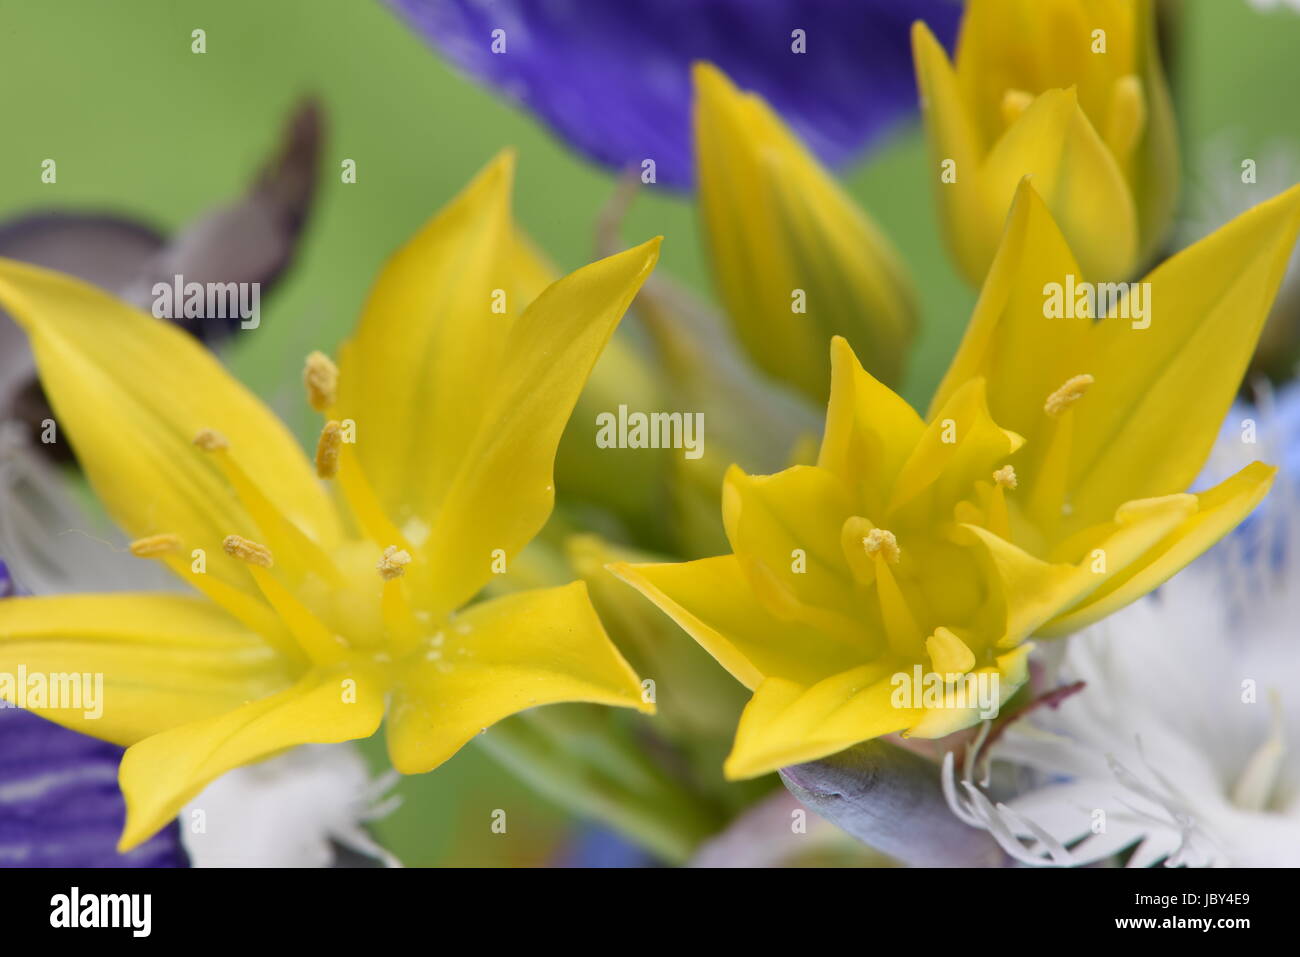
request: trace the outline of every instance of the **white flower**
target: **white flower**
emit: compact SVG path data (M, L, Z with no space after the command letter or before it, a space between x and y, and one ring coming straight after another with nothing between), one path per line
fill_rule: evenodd
M392 811L400 800L396 797L380 800L397 778L395 771L373 781L358 749L350 743L325 745L304 745L260 763L231 771L216 780L182 810L180 817L182 838L194 867L329 867L335 859L334 843L390 866L400 866L398 860L372 840L363 825Z
M1282 477L1273 493L1240 530L1151 595L1069 641L1048 686L1085 685L1053 706L1044 703L1013 723L980 755L983 736L968 748L959 782L953 754L944 759L945 789L954 812L967 823L987 830L1019 861L1034 864L1077 865L1103 860L1131 848L1128 866L1295 866L1300 864L1300 485ZM1275 461L1300 458L1300 449L1242 444L1241 414L1230 417L1211 468L1217 470L1242 457ZM1300 421L1300 391L1293 389L1282 414L1257 413L1265 421ZM1294 425L1266 431L1300 436ZM1013 794L995 804L993 789Z

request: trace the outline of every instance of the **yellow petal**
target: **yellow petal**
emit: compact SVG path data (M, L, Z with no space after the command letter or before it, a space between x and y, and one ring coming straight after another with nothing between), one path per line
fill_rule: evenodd
M257 482L266 498L286 517L321 544L332 545L340 534L336 512L295 440L262 403L231 377L204 346L169 322L157 320L80 281L44 269L0 259L0 302L27 332L60 428L66 433L100 499L131 538L167 533L179 536L186 551L202 547L211 559L220 556L221 540L231 532L251 533L256 527L235 498L214 459L191 443L201 429L216 429L229 440L229 455ZM252 588L241 565L213 559L207 572L246 589Z
M1033 175L1034 185L1066 237L1087 278L1094 281L1127 281L1137 264L1138 227L1132 194L1114 157L1079 106L1074 89L1044 91L999 140L981 164L978 183L987 204L986 217L1000 226L1022 178ZM992 260L996 247L990 243L984 257L985 266Z
M216 715L287 686L295 678L291 669L266 643L208 601L178 594L116 594L10 598L0 601L0 673L17 677L21 668L29 675L91 675L91 689L102 680L102 692L92 691L97 707L83 696L78 707L34 707L28 697L29 709L59 724L123 746L172 727ZM12 703L24 703L16 694L5 694Z
M476 604L455 619L417 665L403 676L395 692L388 730L388 749L395 768L404 773L421 773L441 765L474 736L501 719L534 706L560 702L581 701L634 708L651 714L655 707L644 699L638 678L609 639L593 609L584 583L576 582L562 587L521 592Z
M1086 350L1092 320L1085 317L1048 317L1044 310L1048 284L1055 283L1064 290L1067 275L1083 278L1074 256L1030 178L1021 181L1008 217L1006 229L959 348L931 403L928 416L931 420L969 380L982 376L986 381L990 413L997 423L1023 436L1032 450L1049 424L1042 413L1045 398L1071 376L1088 370L1078 364L1089 362Z
M753 592L735 556L729 555L683 563L639 564L614 563L609 569L660 607L739 681L753 690L767 677L778 676L809 685L822 676L852 667L862 658L852 648L802 624L778 621L764 611Z
M1011 698L1028 680L1028 658L1033 645L1025 643L996 657L994 666L983 668L965 676L960 691L955 685L951 690L952 699L945 701L945 707L926 708L922 717L907 729L905 736L923 738L941 738L995 717L1002 704Z
M428 580L437 604L448 611L461 605L490 578L494 550L512 558L544 526L554 504L553 465L561 434L597 357L658 258L658 239L579 269L546 289L512 326L491 379L496 383L483 416L483 427L455 464L455 473L442 498L424 550L428 564ZM446 410L446 415L460 415L464 410L459 406Z
M1003 621L1002 634L994 637L998 647L1013 647L1032 633L1045 634L1042 626L1104 588L1109 580L1120 578L1153 547L1194 515L1197 505L1194 495L1180 494L1125 504L1105 527L1096 529L1090 542L1076 549L1067 561L1045 562L982 528L967 525L963 528L983 545L996 579L1001 583L1001 594L995 598Z
M367 737L376 731L384 712L384 688L372 675L361 671L311 672L290 688L215 716L174 727L132 745L124 755L118 776L127 808L127 820L118 848L122 853L147 840L213 779L231 769L255 762L286 748L307 743L334 743Z
M1097 382L1076 408L1071 484L1076 521L1085 524L1127 500L1187 489L1202 467L1239 386L1288 264L1300 225L1300 187L1295 187L1256 207L1162 264L1149 275L1149 328L1119 318L1096 324L1090 369Z
M895 707L891 668L880 664L855 667L806 686L776 676L761 683L742 715L732 752L724 763L724 774L731 780L750 778L787 766L821 758L866 740L904 729L921 715L918 709Z
M356 421L356 451L363 470L390 519L400 528L414 517L428 524L453 481L459 464L485 424L487 409L499 388L498 370L511 326L524 309L526 294L515 294L516 275L536 278L542 264L519 241L509 216L514 164L512 152L501 153L387 262L375 282L354 335L341 352L337 417Z
M656 721L671 735L703 735L714 740L729 738L747 696L744 687L709 657L707 650L680 630L672 620L608 570L612 562L650 560L650 556L606 543L591 534L569 537L565 543L565 555L589 588L592 604L615 643L638 673L653 677L656 682Z
M1000 427L990 415L986 399L985 380L975 377L956 391L925 430L899 474L890 497L889 511L891 515L915 499L919 500L911 510L928 509L929 513L920 518L948 517L957 502L970 495L975 481L986 477L1022 445L1021 437Z
M860 508L866 515L883 515L898 473L926 429L924 422L903 399L864 370L846 339L837 336L831 343L833 377L825 429L817 464L835 475L860 498Z
M1255 462L1214 488L1197 495L1199 509L1186 517L1168 534L1127 565L1123 574L1114 576L1092 595L1088 601L1047 623L1040 631L1043 636L1052 637L1071 633L1114 612L1154 589L1226 535L1242 521L1266 495L1277 472L1276 468Z
M845 522L853 513L853 504L845 488L830 471L813 466L796 466L771 476L749 476L735 466L727 472L723 492L723 519L732 548L764 605L780 618L791 617L827 631L861 635L855 624L858 610L853 577L843 558L840 535Z
M1019 89L1034 92L1077 85L1084 110L1099 125L1107 116L1110 90L1116 80L1137 70L1136 24L1138 8L1147 6L1144 0L970 0L964 13L956 55L956 67L964 97L971 106L987 142L992 142L1003 127L998 107L1006 89ZM1093 53L1095 29L1105 32L1106 53Z
M881 232L758 96L740 92L716 67L697 63L694 74L696 92L695 127L700 206L706 238L722 298L740 340L759 367L820 403L830 383L824 344L831 335L846 335L869 361L875 374L886 381L897 383L915 322L914 294L905 279L904 266Z

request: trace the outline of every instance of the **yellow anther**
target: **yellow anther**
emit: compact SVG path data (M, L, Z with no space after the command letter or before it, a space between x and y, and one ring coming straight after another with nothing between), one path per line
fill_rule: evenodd
M228 448L229 444L227 439L221 433L211 429L201 429L193 439L193 444L205 451L210 452Z
M223 541L222 546L225 553L257 567L270 568L274 565L271 551L265 546L237 535L229 535Z
M1035 99L1033 95L1026 91L1014 88L1005 90L1000 106L1004 125L1008 127L1015 123Z
M307 356L303 376L308 395L309 404L315 411L324 413L336 402L339 370L333 361L322 352L314 351Z
M896 564L899 560L901 552L893 533L885 529L873 528L863 539L863 544L868 554L873 556L879 555L892 564Z
M391 545L384 549L383 553L376 566L382 579L388 581L401 577L405 571L405 566L411 562L411 555L406 551L395 546Z
M331 420L324 427L319 438L315 458L315 462L317 474L320 478L332 478L338 474L342 438L341 427L339 421Z
M926 648L935 672L942 675L967 673L976 665L976 656L966 644L951 631L944 627L938 627L932 635L926 639Z
M146 537L130 542L129 549L132 555L139 558L156 558L179 550L182 540L175 534L166 533Z
M1014 468L1010 465L1006 465L994 471L992 476L994 481L997 486L1005 489L1016 490L1018 482Z
M1045 413L1051 417L1057 417L1084 395L1095 381L1092 375L1086 374L1080 374L1068 379L1065 383L1048 397L1044 406Z

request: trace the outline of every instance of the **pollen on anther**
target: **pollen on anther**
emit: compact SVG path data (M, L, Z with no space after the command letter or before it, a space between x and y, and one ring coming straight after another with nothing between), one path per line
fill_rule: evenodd
M315 411L324 413L336 402L339 370L333 361L322 352L314 351L307 356L303 376L308 395L309 404Z
M885 529L875 528L870 530L863 539L864 548L868 554L874 556L878 554L891 564L895 564L900 560L901 550L893 533Z
M1014 490L1017 488L1018 482L1014 467L1010 465L1006 465L994 471L992 476L994 481L997 486L1005 489Z
M238 535L229 535L223 540L222 547L226 554L258 567L269 568L273 567L273 559L271 551L265 546Z
M315 462L317 474L320 478L333 478L338 473L340 452L342 441L341 425L338 421L330 420L323 428L319 438L315 458Z
M411 561L411 555L406 551L391 545L385 548L376 566L381 577L386 581L392 580L404 575L405 568Z
M225 436L215 430L206 428L199 431L193 439L193 444L203 450L209 452L228 448L229 444Z
M1083 396L1094 382L1094 377L1088 374L1082 374L1071 377L1058 389L1048 396L1044 406L1044 411L1048 416L1057 417Z
M131 554L139 558L154 558L169 554L179 550L182 540L175 534L166 533L146 537L132 541L128 547Z

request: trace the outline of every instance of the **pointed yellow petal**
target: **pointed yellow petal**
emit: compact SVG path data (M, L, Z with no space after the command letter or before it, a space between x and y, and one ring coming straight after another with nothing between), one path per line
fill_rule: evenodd
M779 676L808 684L820 677L852 666L862 657L847 646L801 624L778 621L764 611L753 592L735 556L729 555L676 564L612 564L609 569L660 607L739 681L753 690L768 676Z
M216 429L229 440L229 455L258 483L265 497L302 530L322 544L332 545L340 533L337 515L295 440L267 408L226 372L208 350L169 322L157 320L82 282L33 266L0 260L0 302L27 332L60 428L68 435L101 501L133 539L163 533L179 535L185 552L202 547L210 558L218 556L224 536L256 527L233 495L215 460L191 443L202 429ZM214 559L208 573L251 590L242 566Z
M957 502L973 495L975 482L986 478L1022 445L1021 437L1000 427L990 415L987 402L985 380L976 377L957 390L928 426L900 471L890 498L890 517L916 499L909 511L928 510L928 516L948 516Z
M1000 595L990 596L999 609L1003 624L1001 636L995 636L996 645L1005 648L1015 646L1031 633L1044 634L1043 624L1104 589L1108 582L1121 577L1151 549L1194 515L1197 506L1194 496L1180 494L1129 503L1117 511L1113 521L1095 530L1089 543L1075 548L1068 561L1045 562L982 528L971 526L962 527L982 544L997 581L1001 583Z
M773 613L784 619L788 615L832 633L842 631L866 640L856 624L858 613L854 579L842 556L841 530L853 511L852 501L840 481L830 471L813 466L796 466L771 476L749 476L734 465L728 472L723 487L723 520L734 552L755 588L759 600Z
M887 666L867 665L846 670L807 687L781 678L769 678L759 686L741 718L733 748L724 765L724 774L731 780L755 777L789 765L814 760L839 751L859 742L901 730L920 716L918 709L894 707L894 689Z
M979 173L980 186L988 206L986 216L999 224L1023 177L1033 175L1035 187L1067 238L1087 278L1094 281L1127 280L1136 265L1139 236L1132 194L1115 159L1081 109L1074 90L1046 90L1005 133L982 162ZM985 262L991 262L996 248L988 246Z
M5 698L64 726L124 746L177 725L222 713L250 699L278 691L293 680L293 672L265 641L252 634L210 602L177 594L120 594L19 597L0 600L0 675L41 675L48 686L50 675L91 676L91 689L102 680L102 691L91 691L97 702L86 700L84 684L76 707L38 707L0 681Z
M1252 209L1160 266L1149 277L1149 325L1118 319L1097 324L1090 371L1097 384L1077 406L1072 470L1073 502L1078 522L1085 523L1116 508L1123 500L1187 489L1202 467L1239 386L1289 260L1300 224L1300 185Z
M929 407L930 420L971 378L984 377L987 383L989 409L996 423L1023 436L1032 450L1048 424L1042 413L1045 398L1071 376L1088 370L1079 367L1079 362L1088 363L1086 348L1092 320L1063 312L1060 318L1045 313L1049 284L1056 284L1064 298L1066 276L1083 277L1062 233L1029 177L1020 182L993 265L990 269L960 347Z
M1157 587L1235 528L1266 495L1277 472L1276 468L1255 462L1219 485L1196 496L1199 506L1170 532L1127 566L1122 574L1114 576L1092 595L1089 600L1046 624L1039 632L1046 637L1069 634L1114 612Z
M904 265L880 231L757 95L740 92L716 67L697 63L694 72L696 99L694 120L701 214L720 292L740 341L760 367L820 403L830 383L824 344L831 335L846 335L869 361L875 374L886 381L897 383L915 322L914 294L905 279Z
M502 152L387 262L375 282L355 333L340 355L340 389L336 417L356 421L358 460L376 495L398 529L414 517L428 524L454 479L458 465L484 425L487 409L501 385L498 374L509 331L526 304L515 292L517 239L509 214L514 165L513 153ZM539 267L533 257L523 256L521 273L534 277Z
M897 475L926 428L924 422L904 400L864 370L847 341L837 336L831 343L833 377L825 430L817 465L838 476L859 498L861 511L869 515L883 515Z
M305 743L333 743L367 737L377 729L384 712L384 687L367 673L342 671L330 673L312 672L285 691L248 703L222 714L174 727L130 746L123 757L119 777L128 815L118 850L123 853L148 839L171 819L214 778L234 768L258 761L286 748Z
M437 604L447 610L460 606L489 579L495 549L512 558L544 525L554 504L553 466L557 445L580 392L606 342L658 259L658 238L578 270L546 289L511 328L493 377L497 385L483 416L484 427L457 462L454 478L447 487L424 548Z
M633 708L652 714L654 706L643 698L638 678L609 639L593 609L584 583L576 582L562 587L521 592L477 604L457 617L414 669L405 674L397 687L388 728L388 750L394 766L404 773L422 773L442 764L474 736L501 719L534 706L560 702L581 701Z

